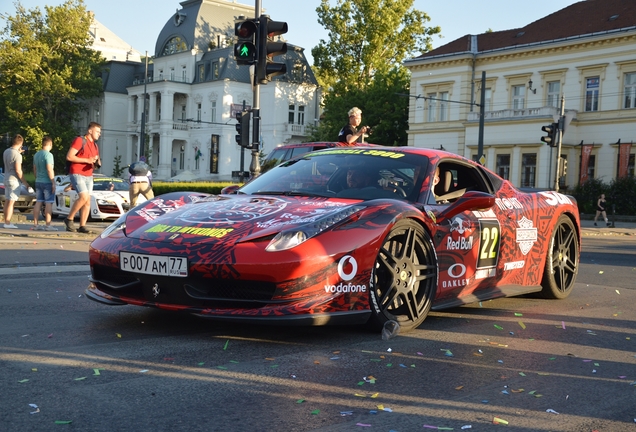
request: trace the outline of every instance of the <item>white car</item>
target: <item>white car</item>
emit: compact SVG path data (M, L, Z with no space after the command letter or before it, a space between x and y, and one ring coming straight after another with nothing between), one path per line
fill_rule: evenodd
M91 208L89 218L93 220L97 220L116 219L129 210L129 183L121 178L111 177L95 174L93 177L93 191L91 195ZM71 206L77 198L77 192L71 188L70 180L68 176L61 176L59 175L55 177L56 187L55 201L53 205L52 213L53 217L65 217L69 214ZM147 200L140 194L137 203L139 204Z

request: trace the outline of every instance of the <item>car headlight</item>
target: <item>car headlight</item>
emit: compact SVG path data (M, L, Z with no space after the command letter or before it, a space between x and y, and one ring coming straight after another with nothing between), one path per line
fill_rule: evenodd
M96 199L96 203L99 205L109 205L116 206L116 203L113 201L111 201L103 199Z
M290 230L282 231L273 238L268 245L265 250L269 252L287 250L299 245L323 231L337 224L363 209L365 206L353 205L342 209L334 213L318 219L314 222Z
M101 238L105 238L110 236L112 234L120 230L125 230L126 226L126 216L125 214L121 216L105 229L100 235Z

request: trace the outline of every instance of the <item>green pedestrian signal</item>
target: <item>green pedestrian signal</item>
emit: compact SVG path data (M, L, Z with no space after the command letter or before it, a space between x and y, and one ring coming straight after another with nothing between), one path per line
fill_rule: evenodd
M257 55L256 52L256 44L255 46L258 20L251 19L253 20L248 20L236 22L235 27L235 34L237 37L237 42L234 46L234 54L237 64L242 65L251 65L255 63Z

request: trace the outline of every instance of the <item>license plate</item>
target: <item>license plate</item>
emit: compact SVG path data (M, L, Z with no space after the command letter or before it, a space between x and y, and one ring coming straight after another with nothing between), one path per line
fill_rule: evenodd
M121 270L131 272L164 276L181 277L188 277L188 266L187 259L183 257L161 256L124 252L120 252L120 266Z

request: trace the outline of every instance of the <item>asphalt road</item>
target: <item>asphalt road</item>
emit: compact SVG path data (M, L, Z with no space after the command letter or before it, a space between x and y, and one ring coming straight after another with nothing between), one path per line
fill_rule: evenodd
M0 233L0 383L0 431L357 431L463 430L493 430L503 427L517 431L633 431L636 417L636 283L636 237L603 230L585 232L578 283L568 300L554 301L526 298L500 299L431 314L419 329L384 342L379 335L356 327L322 327L304 328L237 325L203 320L192 316L130 306L110 307L87 300L82 294L87 284L86 252L90 239L82 235L34 234L26 230L24 235Z

